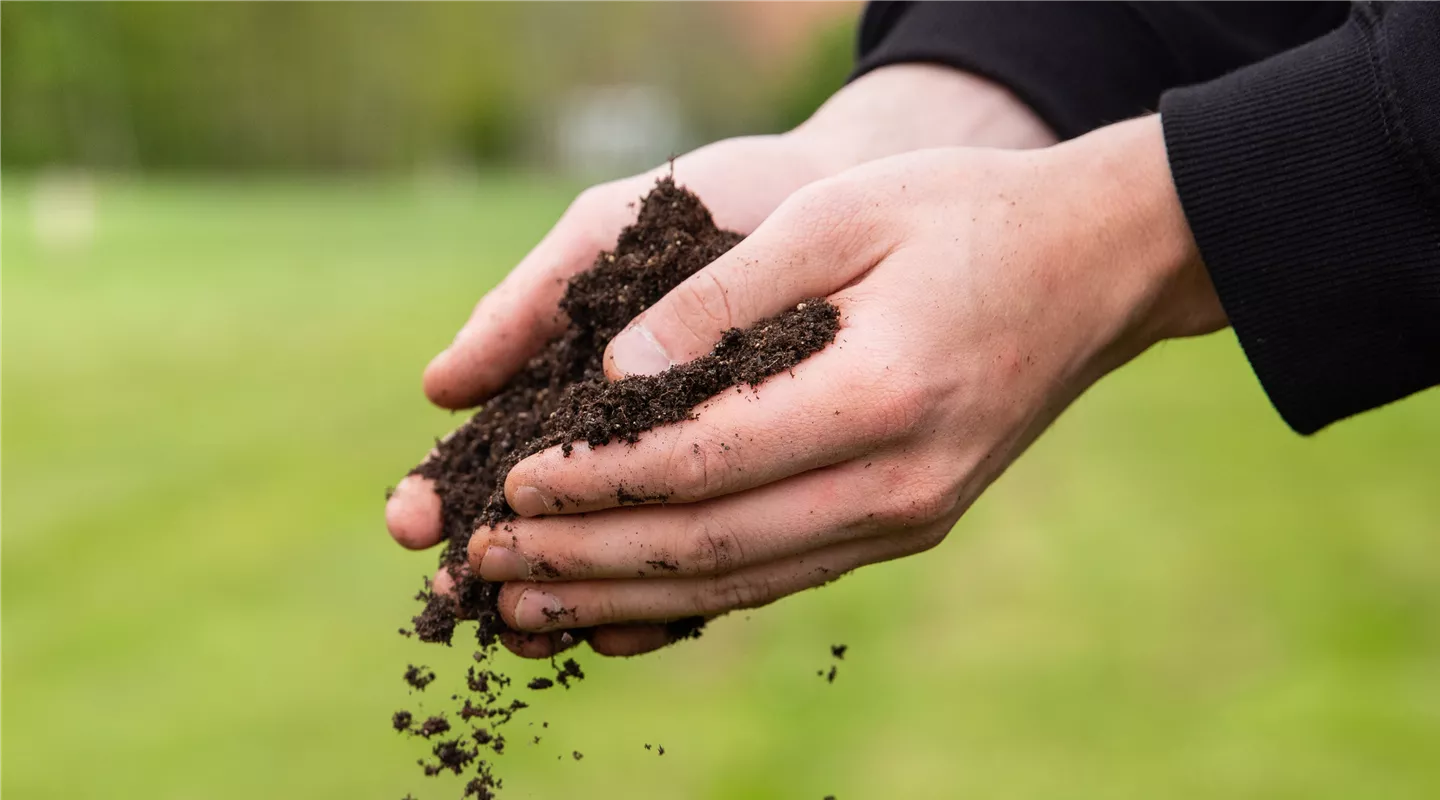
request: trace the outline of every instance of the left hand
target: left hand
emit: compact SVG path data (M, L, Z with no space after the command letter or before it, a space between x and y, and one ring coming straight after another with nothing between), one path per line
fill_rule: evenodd
M751 237L667 295L612 342L605 358L610 377L655 372L706 353L725 329L750 325L812 296L827 296L842 310L842 329L833 345L752 391L721 393L690 421L645 433L637 444L547 450L516 465L506 481L506 496L521 518L502 531L479 530L470 542L471 567L488 580L507 581L499 601L505 621L520 631L538 631L705 616L756 606L832 580L855 567L924 551L940 542L967 507L1086 388L1160 339L1212 331L1226 324L1170 181L1158 117L1119 124L1068 144L1036 152L934 149L873 162L811 185L790 198ZM634 495L666 495L667 503L617 509L617 486ZM665 644L662 636L632 646L639 652ZM555 497L565 497L564 514L550 515Z

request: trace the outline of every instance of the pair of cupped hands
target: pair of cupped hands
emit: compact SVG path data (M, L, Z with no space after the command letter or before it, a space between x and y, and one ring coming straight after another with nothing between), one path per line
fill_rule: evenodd
M635 444L542 451L512 468L504 492L518 518L501 532L481 526L469 541L469 569L486 580L506 582L499 596L507 647L522 656L547 658L575 641L563 629L587 628L590 648L605 655L636 655L670 643L665 621L754 607L824 583L858 567L924 551L938 544L972 502L1086 387L1162 339L1215 331L1226 323L1174 192L1158 117L1128 120L1061 145L1027 107L997 85L941 66L899 65L871 72L839 92L806 123L786 134L724 140L674 160L674 176L706 202L720 226L750 234L741 244L679 285L611 341L603 359L607 377L657 373L708 352L726 329L747 327L813 296L828 297L842 313L836 343L761 385L756 398L723 392L694 419L648 432ZM565 278L587 268L634 218L636 202L668 168L587 189L507 278L481 300L455 340L424 371L424 392L439 406L458 410L481 403L562 327L556 308ZM441 540L440 503L428 479L412 475L402 480L385 509L388 530L406 548L429 548ZM667 497L665 504L617 507L617 484L636 495ZM654 560L676 567L637 579ZM442 570L435 585L445 592L451 580Z

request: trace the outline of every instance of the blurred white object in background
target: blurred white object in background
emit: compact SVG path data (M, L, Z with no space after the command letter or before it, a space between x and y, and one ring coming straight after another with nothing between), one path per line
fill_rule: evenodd
M87 249L94 238L97 212L95 184L89 172L73 169L56 169L42 172L37 176L31 199L31 212L34 235L41 248L50 251L79 251Z
M678 152L682 142L681 110L673 95L664 88L640 83L577 88L564 96L559 107L556 122L557 161L564 171L586 178L613 177L650 168Z

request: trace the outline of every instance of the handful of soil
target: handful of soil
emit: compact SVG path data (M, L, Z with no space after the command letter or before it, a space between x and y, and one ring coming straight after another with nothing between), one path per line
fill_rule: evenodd
M637 222L623 230L613 250L601 253L591 268L571 278L560 304L569 325L466 423L437 445L435 453L411 472L432 479L442 502L443 551L440 560L456 583L454 596L439 595L428 583L417 596L426 606L413 620L414 634L423 641L451 643L458 620L477 621L477 662L484 662L507 627L496 609L500 584L480 580L465 569L469 536L480 525L496 526L516 516L504 497L504 480L515 463L547 448L582 441L597 447L617 440L633 444L646 429L691 418L697 405L729 387L759 384L830 344L839 329L839 311L825 299L812 299L746 330L728 330L711 353L655 376L634 376L610 383L603 374L602 359L607 344L624 326L681 282L729 250L744 237L718 228L699 198L666 177L643 199ZM470 734L478 748L467 748L462 737L434 745L435 762L421 763L431 775L447 769L458 774L477 758L480 746L501 752L505 740L491 729L526 704L499 699L509 680L493 671L471 668L468 682L476 700L467 699L457 713L465 722L485 721ZM394 727L427 739L451 728L432 719L424 726L410 726L410 712L399 712ZM484 759L479 761L478 777L467 786L466 796L489 797L497 786ZM697 634L701 619L672 622L676 637ZM572 659L556 673L560 684L583 677Z

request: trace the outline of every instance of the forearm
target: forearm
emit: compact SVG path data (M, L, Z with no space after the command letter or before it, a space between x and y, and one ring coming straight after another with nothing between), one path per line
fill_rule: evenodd
M874 70L842 88L805 122L786 136L799 140L824 159L824 169L829 175L867 161L914 150L947 146L964 146L1024 149L1048 146L1056 141L1055 136L1033 111L1004 87L969 73L948 67L924 64L901 64Z
M1206 334L1225 327L1227 321L1187 221L1171 174L1159 116L1152 115L1108 126L1039 154L1042 167L1035 172L1035 191L1052 193L1054 200L1040 224L1052 229L1058 245L1068 243L1069 258L1057 259L1059 273L1047 279L1059 284L1085 288L1099 319L1102 349L1093 360L1086 360L1088 384L1161 340Z

